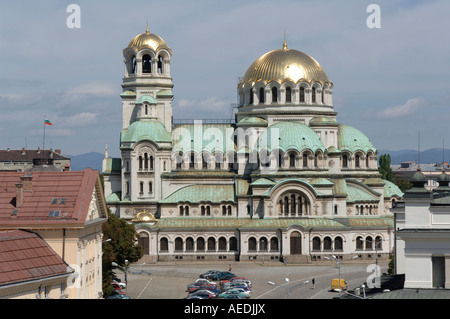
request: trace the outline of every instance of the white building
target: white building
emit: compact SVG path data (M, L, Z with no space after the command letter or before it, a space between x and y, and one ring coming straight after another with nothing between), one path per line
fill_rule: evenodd
M172 120L173 85L170 70L172 52L164 40L148 31L136 36L123 51L125 66L121 97L123 126L120 139L121 158L109 158L106 153L103 166L107 202L113 213L136 223L142 245L150 261L174 259L193 260L251 260L287 258L288 262L298 262L334 254L345 260L358 253L363 259L387 256L393 249L393 216L390 212L391 204L404 194L393 184L380 178L377 167L377 150L366 136L356 128L338 123L332 101L333 85L318 62L308 54L288 48L287 44L260 57L249 67L237 88L239 99L235 121L204 121L192 122Z
M450 177L442 171L437 180L439 186L430 191L426 186L427 178L419 169L410 180L413 185L411 189L405 192L404 202L399 202L397 207L393 210L396 216L396 274L405 274L405 281L404 288L450 288L450 189L449 185Z

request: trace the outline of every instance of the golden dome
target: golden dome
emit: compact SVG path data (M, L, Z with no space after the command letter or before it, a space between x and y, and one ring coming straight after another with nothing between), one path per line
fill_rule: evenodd
M284 42L283 49L273 50L263 55L259 58L249 67L240 83L241 88L248 83L254 83L262 81L266 84L272 81L275 81L281 84L286 81L292 81L295 83L302 81L312 84L314 82L319 82L322 84L329 81L327 76L324 70L316 60L310 56L302 52L287 48L286 42Z
M164 40L160 37L156 35L149 32L148 27L146 32L138 35L129 43L128 47L124 49L124 53L128 48L133 48L135 53L144 48L151 48L154 52L158 52L160 49L164 49L168 50L170 54L172 53L170 48L169 48Z

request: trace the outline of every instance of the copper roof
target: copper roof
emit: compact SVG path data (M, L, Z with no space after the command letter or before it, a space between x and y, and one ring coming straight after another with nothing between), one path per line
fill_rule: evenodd
M50 277L69 274L75 271L67 265L50 247L45 241L33 233L20 230L6 230L0 232L0 286L21 282Z
M50 227L82 227L86 221L92 197L96 190L100 203L101 215L107 216L107 211L98 171L88 168L83 171L51 172L38 171L34 172L0 172L0 228L12 228L17 227L24 228L43 225ZM22 203L19 203L17 195L17 184L23 182ZM26 176L31 177L31 189L27 190L27 182L20 179Z

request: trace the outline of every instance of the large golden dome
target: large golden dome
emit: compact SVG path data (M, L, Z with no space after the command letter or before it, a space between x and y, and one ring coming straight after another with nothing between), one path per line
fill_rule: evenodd
M263 55L259 58L249 67L240 83L241 88L248 83L254 83L262 81L266 84L272 81L275 81L281 84L286 81L292 81L296 83L303 81L310 83L319 82L323 85L325 82L329 82L328 78L324 70L316 60L310 56L302 52L288 48L285 42L282 49L274 50Z
M168 50L170 54L172 53L170 48L169 48L164 40L160 37L156 35L149 32L148 27L146 32L138 35L129 43L128 47L124 49L124 53L127 49L132 48L136 52L144 48L151 48L154 52L158 52L160 49L164 49Z

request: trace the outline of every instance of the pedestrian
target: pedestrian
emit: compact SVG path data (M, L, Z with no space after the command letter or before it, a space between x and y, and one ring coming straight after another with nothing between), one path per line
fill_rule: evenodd
M231 264L229 264L229 272L231 272L232 268Z
M312 289L315 289L315 278L312 278Z

